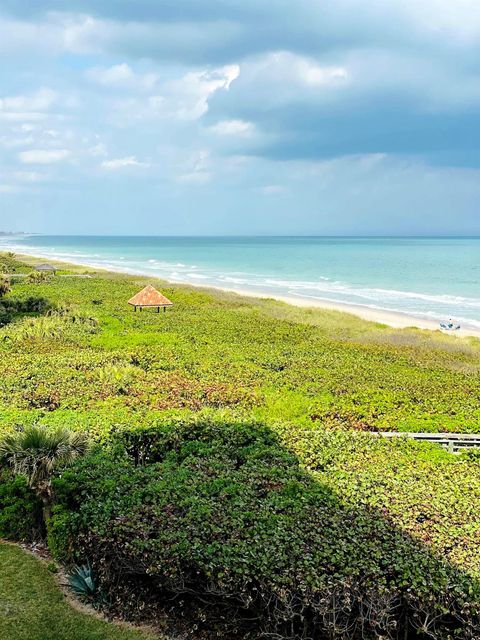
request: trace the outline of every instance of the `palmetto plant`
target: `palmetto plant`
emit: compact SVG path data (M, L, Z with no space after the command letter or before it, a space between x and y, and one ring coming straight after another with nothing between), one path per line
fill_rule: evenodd
M33 425L4 436L0 441L0 462L10 467L16 475L22 475L27 478L29 485L41 500L43 504L43 513L45 522L50 516L52 501L52 477L55 470L72 463L75 459L85 454L88 448L88 442L85 434L62 428L54 429L47 429L38 425Z

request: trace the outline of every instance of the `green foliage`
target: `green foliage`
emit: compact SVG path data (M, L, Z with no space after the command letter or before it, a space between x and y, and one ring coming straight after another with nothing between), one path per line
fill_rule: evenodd
M4 298L0 302L0 327L4 326L16 319L21 317L25 314L38 313L44 313L50 309L50 306L47 299L43 298L29 296L29 297L23 299L11 298L12 297ZM3 339L8 341L8 336L4 334Z
M27 273L31 270L31 266L23 262L17 258L13 252L6 253L0 253L0 274L6 274L10 275L18 273Z
M42 533L42 504L29 486L26 479L18 476L14 477L4 469L0 474L0 538L25 541L31 541L41 537Z
M69 464L78 457L85 454L87 447L87 440L85 434L72 432L65 429L50 430L38 425L19 429L15 432L4 436L0 442L0 461L10 466L15 474L26 476L29 484L32 488L49 480L55 468Z
M88 314L68 314L49 309L47 315L36 317L26 317L12 325L5 330L3 338L7 342L12 342L17 345L22 346L27 345L31 346L31 343L47 343L51 341L63 343L73 343L77 342L79 337L86 334L96 332L97 320L92 316Z
M50 524L49 541L58 558L69 561L90 558L116 610L131 615L138 613L137 608L160 606L163 598L188 594L193 612L202 600L214 608L224 607L223 622L241 628L246 620L251 620L256 633L273 634L280 638L320 637L379 638L404 638L407 629L424 628L432 637L446 640L454 628L460 628L457 638L469 638L480 631L474 612L480 601L480 583L451 566L397 526L381 511L352 501L321 479L303 471L295 456L282 445L277 435L262 424L206 422L193 420L147 429L116 433L110 452L99 450L79 461L54 482L58 501Z
M0 464L10 468L14 474L25 478L29 486L43 503L45 521L49 518L52 499L51 481L53 472L57 469L64 467L86 453L88 446L86 435L80 432L72 432L66 429L47 429L35 424L5 435L0 441Z
M146 282L138 278L104 275L89 279L61 278L35 286L35 298L45 298L55 311L51 318L21 318L22 312L45 314L45 306L29 311L11 310L8 327L0 331L0 349L6 353L0 364L0 430L3 408L41 408L42 402L26 400L23 385L28 376L38 377L55 390L55 410L95 411L99 416L117 409L158 411L181 409L230 408L268 421L329 423L340 429L427 431L476 431L480 422L478 373L480 349L477 342L410 330L396 331L333 312L299 309L271 301L247 300L230 294L199 292L183 287L162 289L176 301L172 314L132 313L125 301ZM99 384L100 370L112 378L115 368L128 374L128 393L119 392L116 382ZM15 302L19 304L32 296L32 285L22 279L15 283ZM1 301L4 306L12 300L11 294Z
M295 308L284 304L180 286L159 286L176 304L171 314L133 313L125 302L148 282L143 278L103 273L91 278L57 278L33 285L18 277L13 292L2 299L9 325L0 330L0 434L12 433L18 423L86 433L108 451L94 454L54 480L59 501L50 528L50 542L57 555L83 564L90 558L106 586L119 578L121 586L113 601L124 612L133 608L132 584L149 604L151 595L180 596L181 584L194 582L193 599L214 601L217 616L235 620L258 607L265 629L292 619L284 604L293 594L295 630L306 605L305 626L320 618L327 629L334 599L377 612L379 629L389 624L382 616L393 593L400 628L406 610L416 628L440 620L439 639L459 624L457 602L463 598L465 620L475 599L480 565L480 470L477 453L453 456L430 444L374 438L367 432L383 430L478 432L480 421L480 342L413 330L398 331L335 312ZM270 607L278 607L287 618L273 626ZM455 611L449 624L438 607ZM313 613L306 601L327 607ZM113 548L114 563L102 563ZM330 627L329 637L343 637Z
M27 276L26 280L28 284L39 284L49 282L53 279L51 273L43 271L31 271Z

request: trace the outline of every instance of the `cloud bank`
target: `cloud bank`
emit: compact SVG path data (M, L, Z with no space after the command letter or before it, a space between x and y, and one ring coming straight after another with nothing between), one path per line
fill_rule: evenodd
M387 3L358 0L255 0L186 0L182 2L62 0L0 0L0 53L12 61L1 68L0 119L0 227L19 226L40 231L79 232L112 232L112 219L121 233L154 229L159 233L479 233L480 159L480 5L473 0L392 1ZM49 171L39 179L25 180L25 165Z

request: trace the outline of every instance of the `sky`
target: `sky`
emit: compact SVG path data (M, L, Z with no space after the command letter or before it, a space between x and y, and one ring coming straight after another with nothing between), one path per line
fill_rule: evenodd
M476 0L146 0L0 0L0 229L62 234L217 235L229 234L480 235L480 3Z

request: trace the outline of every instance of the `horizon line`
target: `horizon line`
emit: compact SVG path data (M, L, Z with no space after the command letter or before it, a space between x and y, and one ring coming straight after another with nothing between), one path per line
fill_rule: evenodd
M119 238L226 238L378 238L427 239L480 239L480 234L464 234L460 235L450 234L320 234L316 233L308 234L199 234L167 234L163 235L141 234L67 233L31 232L12 232L4 231L0 233L0 238L5 237L5 238L19 236L27 237L30 236L53 237L74 237Z

